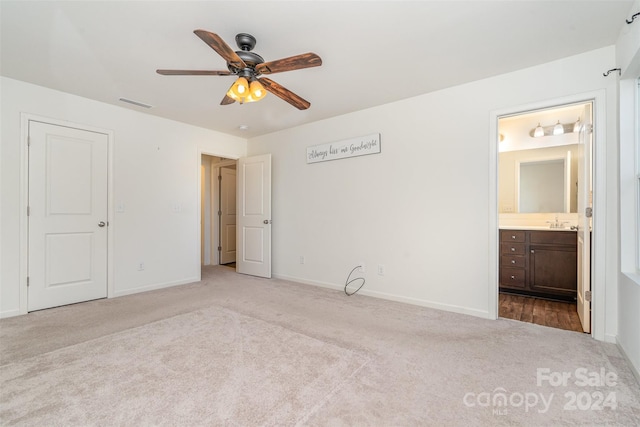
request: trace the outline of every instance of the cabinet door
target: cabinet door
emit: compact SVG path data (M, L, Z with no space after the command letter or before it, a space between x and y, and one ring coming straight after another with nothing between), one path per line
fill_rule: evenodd
M500 287L503 288L515 289L522 290L526 289L526 273L524 269L513 268L507 267L501 267L500 272Z
M529 289L532 291L550 293L567 296L575 296L577 287L577 255L575 247L549 246L542 246L530 245L529 272Z

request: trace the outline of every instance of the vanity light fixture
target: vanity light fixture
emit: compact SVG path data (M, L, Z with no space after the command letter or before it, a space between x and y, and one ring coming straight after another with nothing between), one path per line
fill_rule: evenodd
M533 133L533 137L537 137L536 138L544 136L544 130L541 126L539 122L536 128L535 128Z
M560 124L559 119L557 123L554 127L553 130L553 135L560 135L564 133L564 128L562 124Z
M532 137L537 138L545 136L556 136L561 135L567 133L576 132L580 130L581 123L579 118L577 123L562 124L559 119L555 125L541 126L540 123L528 133Z
M579 116L577 120L574 124L573 128L573 132L575 133L580 131L581 125L580 117Z

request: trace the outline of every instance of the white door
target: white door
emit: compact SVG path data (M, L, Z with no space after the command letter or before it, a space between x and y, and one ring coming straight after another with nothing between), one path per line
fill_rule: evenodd
M220 232L219 248L220 254L220 264L228 264L236 261L236 172L235 168L227 167L222 167L220 170L219 180L220 186L220 213L219 211L220 224L219 228Z
M238 200L237 221L237 251L236 270L240 273L269 278L271 277L271 154L239 159L237 167L237 196Z
M107 297L107 178L108 136L104 134L32 121L29 124L29 192L28 245L28 310L30 311Z
M591 288L591 228L592 220L590 212L592 208L592 172L591 168L592 132L591 104L586 104L581 118L582 124L579 134L578 155L577 163L578 167L578 203L577 210L578 214L577 249L578 268L577 275L578 280L577 287L577 310L584 332L591 332L591 304L590 300Z

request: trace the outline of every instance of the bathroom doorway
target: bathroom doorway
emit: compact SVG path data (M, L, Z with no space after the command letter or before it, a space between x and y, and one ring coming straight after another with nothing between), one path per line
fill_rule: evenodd
M498 117L498 252L498 316L553 327L581 332L591 332L591 258L590 254L592 229L591 210L593 195L593 140L592 135L593 103L589 101L557 106Z

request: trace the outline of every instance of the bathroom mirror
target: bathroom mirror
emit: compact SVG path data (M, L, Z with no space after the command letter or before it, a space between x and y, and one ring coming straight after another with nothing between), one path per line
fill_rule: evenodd
M505 152L499 154L499 207L500 213L561 213L577 211L577 144L563 146Z
M556 213L569 211L567 180L565 171L568 163L565 158L522 162L518 162L518 213Z

